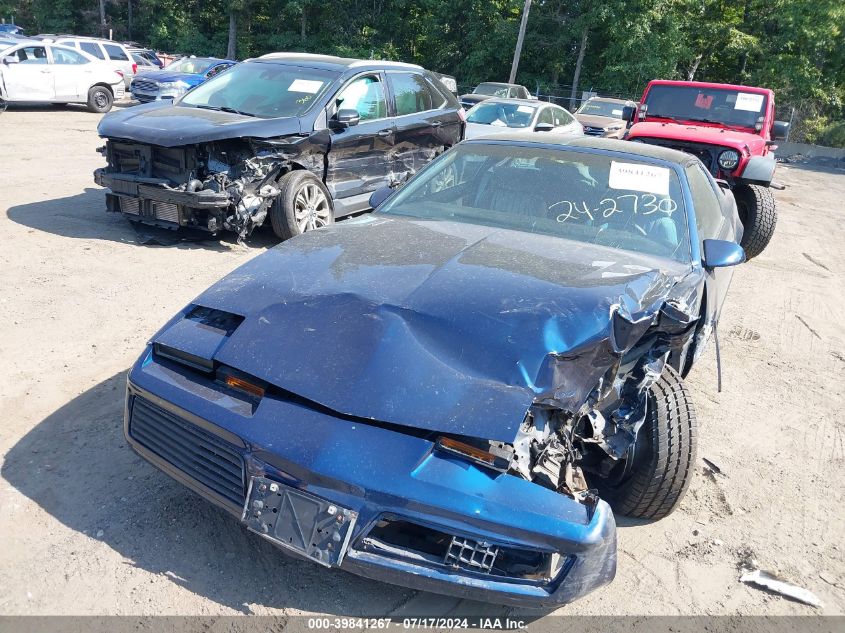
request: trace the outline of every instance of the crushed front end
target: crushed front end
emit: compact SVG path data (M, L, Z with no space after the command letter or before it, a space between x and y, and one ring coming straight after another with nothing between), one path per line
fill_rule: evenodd
M166 147L125 140L108 139L101 151L108 161L108 166L94 171L96 184L111 189L106 195L107 211L120 212L130 220L172 229L186 227L208 231L214 234L222 230L234 231L243 239L264 222L270 206L279 193L275 183L281 175L293 167L283 146L277 147L268 142L258 143L245 139L229 140L174 147Z
M378 580L429 591L509 605L546 608L568 603L613 580L616 566L615 522L609 506L599 499L575 500L516 476L492 471L438 447L436 434L353 419L313 406L270 387L260 397L229 386L219 369L212 373L190 367L191 357L175 359L150 347L129 374L124 432L130 445L145 459L197 493L228 510L247 527L294 556Z

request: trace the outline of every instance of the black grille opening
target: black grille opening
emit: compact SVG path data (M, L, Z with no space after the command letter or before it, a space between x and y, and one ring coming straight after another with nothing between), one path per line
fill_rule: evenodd
M202 485L238 506L243 506L245 500L244 469L242 457L231 445L194 425L136 395L133 399L130 417L129 434L133 439Z
M385 556L402 559L435 567L446 567L484 576L494 576L519 581L546 584L556 579L571 557L542 551L498 545L481 540L450 534L444 531L396 518L384 518L373 527L361 544L362 549Z

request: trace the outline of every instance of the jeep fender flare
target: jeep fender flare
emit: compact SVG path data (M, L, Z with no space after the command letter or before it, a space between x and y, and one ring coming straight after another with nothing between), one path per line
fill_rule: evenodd
M747 184L757 184L765 186L769 185L773 177L776 165L776 161L773 153L765 156L754 156L750 158L738 181Z

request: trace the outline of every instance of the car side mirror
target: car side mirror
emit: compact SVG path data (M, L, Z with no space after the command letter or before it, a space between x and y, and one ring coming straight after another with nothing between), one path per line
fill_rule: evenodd
M378 189L372 193L369 199L369 204L371 208L375 209L385 201L389 197L394 193L394 189L390 187L385 186Z
M552 130L556 127L553 124L545 122L540 122L535 125L534 130L536 132L547 132Z
M341 130L360 124L360 116L356 109L340 109L335 116L330 122L330 127Z
M709 269L733 266L740 264L746 261L746 256L743 248L735 242L725 240L709 239L703 240L704 262L704 266Z
M17 56L13 55L8 55L3 58L3 63L8 65L11 64L15 64L20 62L19 58Z
M622 119L633 124L636 113L636 108L632 106L623 106L622 111Z
M790 126L789 122L779 121L774 121L771 130L771 135L773 140L786 140Z

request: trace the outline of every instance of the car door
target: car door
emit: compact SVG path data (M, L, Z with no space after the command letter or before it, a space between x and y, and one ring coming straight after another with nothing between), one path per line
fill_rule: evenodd
M564 108L554 105L549 106L551 112L556 133L559 133L578 136L583 135L583 126L567 111Z
M93 82L93 65L90 60L76 50L60 46L50 46L50 51L52 58L53 77L57 100L79 100L87 97L88 90Z
M326 184L335 202L335 216L366 208L366 200L373 191L389 184L395 129L389 113L384 74L377 71L361 74L347 81L338 91L327 107L326 118L329 123L329 145ZM360 118L357 124L343 128L337 127L337 113L341 110L355 110ZM349 200L357 196L359 200Z
M4 60L3 71L3 76L9 100L20 101L53 101L55 97L53 71L48 59L47 46L42 44L21 45L5 56L17 58L17 62L8 62Z
M396 151L393 168L396 179L401 183L415 173L429 162L444 148L460 140L461 123L457 110L448 107L449 99L427 79L421 71L387 71L388 83L395 114L396 136L395 147Z

